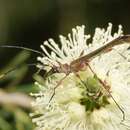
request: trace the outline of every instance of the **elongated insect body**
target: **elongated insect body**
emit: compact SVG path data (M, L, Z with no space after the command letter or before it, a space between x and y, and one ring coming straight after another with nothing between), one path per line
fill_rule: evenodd
M46 73L44 77L46 78L47 77L55 73L64 73L65 75L57 84L54 88L54 90L51 97L50 98L49 102L48 103L49 105L55 95L55 91L57 87L61 85L65 78L67 78L67 77L70 73L74 73L81 81L85 86L84 82L82 82L82 80L78 74L78 72L86 70L86 67L88 67L97 78L102 85L104 89L108 92L108 94L113 100L119 109L122 113L122 121L126 120L125 119L125 114L121 107L119 105L113 97L110 91L109 92L110 86L106 85L96 74L92 69L90 65L89 64L90 61L97 56L102 55L100 54L106 53L111 50L114 46L126 43L126 42L130 44L130 35L123 35L125 36L121 36L107 43L101 47L85 55L78 58L79 59L74 60L69 64L66 63L64 64L59 63L59 66L55 66L53 65L49 72ZM28 48L14 46L14 48L25 49L29 51L32 51L39 54L43 55L43 53L39 52L39 51ZM4 45L6 46L0 46L1 47L13 48L13 46L8 46ZM5 75L1 75L0 77L2 77ZM97 94L100 95L100 94L101 93ZM5 74L6 75L8 72ZM44 67L43 68L44 70Z
M41 101L37 97L35 102L44 109L42 113L48 113L35 119L34 119L36 123L41 121L39 128L41 128L41 125L45 126L43 122L50 122L46 126L50 125L52 120L55 121L50 129L54 130L57 129L62 129L85 130L90 128L95 129L95 127L100 130L115 128L120 130L122 128L126 130L126 127L117 125L119 123L123 123L129 125L129 114L128 116L129 109L128 105L129 105L128 99L127 99L129 92L126 92L129 86L125 84L130 81L124 79L129 77L121 68L124 65L129 64L128 60L129 56L127 48L130 44L130 35L124 35L123 37L119 30L119 32L111 36L111 30L109 27L108 31L101 30L102 34L98 29L97 34L99 35L93 37L92 44L88 45L85 39L86 35L83 34L83 30L77 27L73 32L71 36L69 34L68 38L60 37L61 42L61 46L59 46L51 39L45 42L43 46L41 47L46 56L37 58L44 65L44 63L50 65L50 68L44 69L48 72L45 75L45 85L41 85L45 88L43 93L44 97L40 97ZM63 124L64 127L61 126L63 120L67 122ZM120 64L120 67L116 68L114 67ZM110 71L109 75L106 74L109 69ZM55 127L56 123L60 127ZM81 31L78 34L78 28ZM70 104L79 104L74 106ZM74 128L69 126L73 126L75 124ZM104 128L101 127L103 124ZM128 43L127 45L123 43ZM124 100L126 102L123 104ZM39 108L39 113L41 110ZM62 117L62 112L64 113ZM130 75L130 72L127 73ZM70 122L67 120L70 119ZM50 49L48 52L48 48ZM50 50L52 51L50 54ZM46 117L48 117L48 121ZM83 127L79 127L83 125ZM48 88L45 87L48 86Z
M130 45L130 35L123 35L125 36L121 36L107 43L101 47L91 52L84 56L80 57L77 59L73 61L69 64L63 64L59 63L59 66L52 66L52 69L48 72L46 73L44 77L46 77L50 75L50 74L57 73L65 73L67 75L71 73L75 73L81 71L83 71L85 67L89 62L91 60L95 57L98 56L103 53L107 53L109 49L110 51L114 46L126 43L129 43ZM2 48L14 48L27 50L29 51L43 55L45 55L42 52L32 49L24 47L17 46L1 45L0 46ZM3 74L0 76L1 78L5 76L5 74ZM13 69L12 69L5 73L8 74L11 70L15 70ZM122 54L119 55L123 56ZM46 64L45 66L47 66Z
M125 36L121 36L107 43L101 47L91 52L84 56L80 57L77 59L73 61L69 64L66 63L64 64L59 63L59 66L52 66L52 69L44 75L46 76L54 73L65 73L67 75L70 73L75 73L81 71L83 71L85 67L89 62L91 60L95 57L98 56L103 53L107 53L109 49L110 51L114 46L126 43L129 43L130 45L130 35L123 35ZM32 49L24 47L17 46L1 45L0 46L2 48L14 48L27 50L29 51L43 55L45 55L42 52ZM12 70L14 70L15 69L12 69L8 71L10 72ZM2 76L0 76L1 77L5 76L2 73ZM41 68L44 69L44 68L45 67ZM7 71L6 75L8 73ZM45 66L47 66L46 64ZM122 54L121 55L122 57ZM44 67L44 64L43 65Z
M86 55L75 60L70 63L70 65L66 64L60 64L60 62L58 68L57 66L53 66L52 68L53 72L58 73L63 73L67 74L71 73L75 73L79 71L83 71L85 67L89 62L91 60L95 57L103 53L107 53L108 51L106 50L112 50L112 46L113 48L114 46L126 43L129 43L130 45L130 35L123 35L125 36L121 36L115 39L110 42L109 42L103 46L97 49Z
M122 113L122 119L121 124L125 119L125 113L118 103L116 101L109 90L110 88L110 86L106 85L96 74L92 69L89 64L89 61L93 59L94 57L98 56L103 53L107 53L109 51L107 50L112 50L112 46L113 48L114 46L126 43L129 43L130 45L130 35L123 35L125 36L121 36L115 39L110 42L109 42L103 46L88 54L75 60L70 63L70 65L66 64L59 64L59 65L57 68L56 66L52 67L52 70L55 70L55 73L64 73L67 75L60 80L62 81L58 81L60 82L55 86L54 91L49 101L50 102L54 96L55 94L55 89L62 83L63 79L64 79L71 73L77 74L76 75L79 79L80 77L77 73L77 72L82 71L84 71L85 66L90 68L90 69L97 78L104 88L108 93L109 95L113 100L119 109Z
M87 61L97 56L98 55L102 54L103 53L107 52L107 50L111 50L112 48L113 47L117 45L124 44L125 43L129 43L130 45L130 35L123 35L125 36L121 36L115 39L110 42L109 42L103 46L99 48L94 51L92 51L92 52L88 54L73 61L71 64L75 64L75 63L83 61Z
M99 55L106 52L107 54L108 50L112 50L112 46L113 48L114 46L126 43L129 43L130 45L130 35L123 35L125 36L121 36L107 43L101 47L91 52L86 55L79 58L71 62L69 66L69 64L61 64L60 62L58 67L56 66L52 66L52 70L54 71L50 71L53 73L51 74L56 73L62 73L69 74L67 73L77 72L85 69L83 69L85 65L85 64L89 62L90 60ZM21 49L29 51L43 55L45 55L41 52L30 48L25 47L17 46L1 45L0 44L0 48L14 48Z

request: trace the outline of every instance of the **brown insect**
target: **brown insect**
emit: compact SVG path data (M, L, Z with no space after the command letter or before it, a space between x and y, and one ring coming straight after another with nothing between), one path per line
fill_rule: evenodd
M72 73L76 74L77 77L82 81L80 77L77 72L82 71L84 71L84 67L87 66L91 70L94 75L96 75L96 76L98 80L102 85L106 91L107 91L109 95L113 100L122 113L122 121L121 121L122 123L125 119L125 113L118 103L116 101L109 90L110 88L110 86L106 85L96 74L92 69L90 65L89 64L90 60L91 60L98 55L100 55L101 54L109 51L113 49L111 48L114 47L116 45L124 44L124 42L130 43L130 35L123 35L125 36L121 36L115 39L110 42L109 42L103 46L88 54L75 60L70 63L70 64L69 66L66 62L66 64L60 64L60 62L58 68L57 66L53 66L49 73L51 72L51 74L58 73L65 73L65 75L57 84L54 88L54 91L49 101L50 102L53 98L55 94L55 91L56 89L69 74ZM123 55L119 53L120 55L124 57Z
M130 44L130 35L123 35L125 36L121 36L115 39L110 42L109 42L103 46L95 50L88 54L73 61L69 64L66 63L64 64L59 63L59 66L53 66L51 70L45 74L45 77L47 77L52 74L57 73L64 73L65 75L57 84L54 88L54 91L51 97L50 96L49 104L53 98L54 97L56 88L61 84L62 84L62 80L63 82L65 78L71 73L77 74L75 75L80 79L81 79L77 72L82 71L84 71L84 67L87 66L97 78L100 83L101 83L104 88L108 93L109 95L113 100L122 113L122 121L126 120L125 119L125 113L113 97L110 91L109 92L110 86L106 85L96 74L92 69L90 65L89 64L90 60L91 60L95 57L103 53L105 53L112 50L112 46L113 47L117 45L124 44L124 42L126 42ZM26 50L41 54L43 55L43 53L36 50L31 49L29 48L14 46L2 45L4 46L0 46L1 47L13 48L17 48ZM5 76L5 74L4 74L0 76L1 77ZM124 57L123 55L119 53L120 55ZM8 73L7 71L6 74ZM13 68L12 70L14 70Z
M54 89L56 89L67 76L71 73L75 73L75 74L80 71L83 71L84 70L84 66L88 66L94 74L95 74L90 65L89 66L89 61L98 55L101 55L99 54L107 52L113 49L111 48L114 47L116 45L124 44L124 42L130 43L130 35L123 35L125 36L121 36L115 39L101 47L82 57L79 58L71 62L69 66L66 62L66 64L61 64L60 62L58 68L57 66L53 66L51 70L47 73L49 74L60 73L64 73L66 74L64 78L63 76L63 80L62 78L61 80L56 86ZM120 55L124 57L121 53Z

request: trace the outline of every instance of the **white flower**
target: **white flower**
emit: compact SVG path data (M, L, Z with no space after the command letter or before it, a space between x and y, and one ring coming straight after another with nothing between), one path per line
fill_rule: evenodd
M54 96L50 102L49 101L53 93L54 88L57 84L66 74L61 73L57 73L52 75L48 77L43 85L37 82L35 83L40 87L41 91L40 92L32 95L35 96L35 100L32 104L34 108L34 113L30 114L33 118L33 122L37 125L36 129L39 130L127 130L130 124L129 120L130 118L130 65L129 61L125 59L119 54L121 53L129 59L128 43L124 43L123 45L119 45L114 47L111 51L96 57L89 62L90 66L99 78L105 83L110 86L110 92L116 102L116 104L111 97L99 82L97 78L93 76L89 69L86 68L86 70L78 73L82 80L82 81L73 73L67 76L67 78L63 80L61 84L56 88L56 92ZM92 43L88 43L88 39L90 38L90 35L84 35L84 26L78 26L74 29L72 29L72 34L68 34L68 37L60 36L61 45L56 44L53 39L49 39L49 42L45 41L41 47L46 55L47 56L37 58L42 63L44 68L48 70L44 65L48 65L50 70L54 66L67 63L69 65L73 61L80 57L81 55L84 56L116 38L123 35L122 28L120 25L117 33L112 34L112 24L109 24L107 30L98 28L95 29L95 33L92 39ZM123 114L121 111L125 112L125 118L124 125L120 124L122 119ZM47 49L48 47L51 51L52 50L50 54ZM118 108L121 107L121 110Z

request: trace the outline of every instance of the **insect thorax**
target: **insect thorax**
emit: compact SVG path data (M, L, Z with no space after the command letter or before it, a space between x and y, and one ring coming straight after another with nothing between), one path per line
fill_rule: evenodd
M86 62L81 60L82 61L77 62L73 62L70 64L71 72L75 72L84 71L86 70Z
M66 64L60 64L60 66L59 67L55 67L56 72L59 73L66 73L64 74L75 73L80 71L84 71L86 69L86 65L85 61L82 61L78 62L72 62L70 65Z
M60 64L60 66L58 67L54 67L54 68L57 73L63 73L67 74L71 73L71 70L70 65L66 64Z

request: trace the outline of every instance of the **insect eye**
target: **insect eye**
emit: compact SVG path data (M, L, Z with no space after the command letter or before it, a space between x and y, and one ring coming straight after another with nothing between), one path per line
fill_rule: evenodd
M52 70L55 72L57 72L57 69Z
M55 67L54 65L53 70L54 73L58 71L56 65Z

